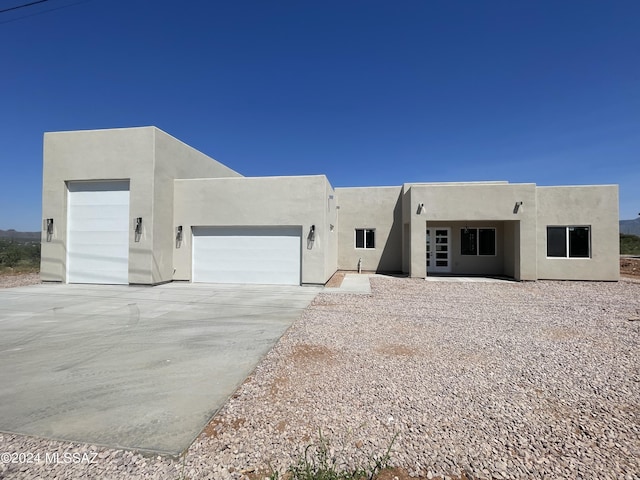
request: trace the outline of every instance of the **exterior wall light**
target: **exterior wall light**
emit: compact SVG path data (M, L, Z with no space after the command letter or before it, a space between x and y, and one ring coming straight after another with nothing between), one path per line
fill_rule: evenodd
M420 203L418 206L417 213L418 215L422 214L425 208L424 205L424 203Z
M135 242L139 242L142 234L142 217L137 217L135 221Z
M176 248L180 248L183 238L183 226L181 225L176 228L176 234L175 238L176 244Z
M315 239L315 225L311 225L309 232L307 236L307 249L310 250L314 247L313 246Z
M46 241L49 242L51 241L54 231L54 222L53 218L47 218L46 221Z
M516 201L513 211L514 214L517 214L520 208L523 204L523 202L522 201L518 201L517 203Z

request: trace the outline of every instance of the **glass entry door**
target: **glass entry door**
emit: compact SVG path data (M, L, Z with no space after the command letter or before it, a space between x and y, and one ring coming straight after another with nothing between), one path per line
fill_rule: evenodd
M450 248L450 228L427 228L426 233L426 260L427 274L432 273L447 273L451 271Z

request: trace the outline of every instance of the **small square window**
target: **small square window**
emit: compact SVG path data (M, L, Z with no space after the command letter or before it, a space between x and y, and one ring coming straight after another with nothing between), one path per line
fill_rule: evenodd
M355 229L355 248L374 249L375 247L375 229Z

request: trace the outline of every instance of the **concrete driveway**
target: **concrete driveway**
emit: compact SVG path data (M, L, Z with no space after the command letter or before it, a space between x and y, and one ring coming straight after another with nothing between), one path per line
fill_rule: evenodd
M173 283L155 287L67 285L40 285L0 290L0 431L85 443L177 455L187 448L209 420L321 289L309 287L189 284Z

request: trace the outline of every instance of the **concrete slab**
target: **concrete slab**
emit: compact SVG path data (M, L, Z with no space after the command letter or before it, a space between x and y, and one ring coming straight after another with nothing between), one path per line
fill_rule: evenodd
M337 293L360 294L371 294L370 277L374 275L366 274L354 274L348 273L344 277L340 287L328 287L324 288L323 293Z
M189 446L209 420L322 288L316 287L241 285L213 285L172 283L155 287L67 285L47 284L0 290L0 431L115 447L177 455Z

